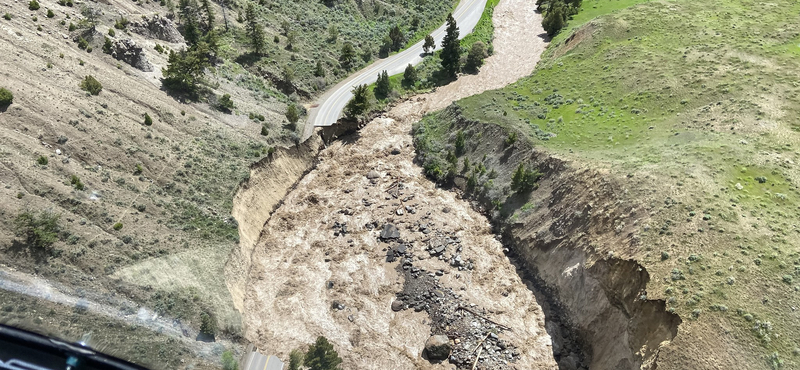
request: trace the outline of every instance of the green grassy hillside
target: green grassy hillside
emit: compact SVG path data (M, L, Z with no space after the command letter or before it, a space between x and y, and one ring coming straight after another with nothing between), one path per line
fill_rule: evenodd
M800 102L800 4L791 1L759 2L732 0L692 1L596 1L585 1L582 10L553 41L535 72L514 85L458 101L464 118L503 126L542 149L575 165L596 168L629 185L623 199L644 204L650 212L648 223L638 228L643 248L636 255L652 275L647 297L666 299L668 310L678 313L684 321L673 352L661 356L659 368L710 367L694 362L702 356L733 364L733 358L744 358L743 368L792 368L798 364L800 328L795 312L800 305L800 255L797 222L800 211L798 135ZM446 148L455 135L442 123L452 119L435 113L422 122L425 143L431 148Z

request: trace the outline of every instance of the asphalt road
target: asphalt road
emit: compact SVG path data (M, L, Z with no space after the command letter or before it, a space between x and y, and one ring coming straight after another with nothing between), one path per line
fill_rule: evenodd
M309 118L304 131L304 138L311 135L314 127L329 126L335 123L339 119L346 104L352 97L352 90L354 86L376 82L378 74L385 70L391 75L402 73L408 64L417 65L422 61L424 39L405 50L387 58L379 60L352 75L329 90L317 100L317 107L310 110ZM470 33L478 22L483 12L487 0L461 0L453 14L459 28L461 38ZM445 35L446 23L431 33L435 40L438 51L441 47L441 43Z

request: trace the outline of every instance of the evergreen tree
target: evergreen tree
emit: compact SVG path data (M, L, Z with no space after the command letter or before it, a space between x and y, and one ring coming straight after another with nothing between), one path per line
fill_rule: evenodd
M295 72L293 68L289 65L287 64L283 66L282 71L282 77L284 82L291 85L294 80L295 76Z
M350 69L355 61L357 57L357 55L352 43L346 42L343 46L341 51L340 62L341 66L346 69Z
M111 41L108 37L105 37L104 44L102 48L103 52L107 54L111 54L113 50L113 45Z
M549 37L555 36L566 25L568 14L567 6L560 0L556 0L549 4L549 8L544 17L542 23L544 29Z
M391 87L389 78L388 74L386 70L382 71L384 72L378 74L378 78L374 90L375 97L379 99L384 99L388 96L391 91Z
M198 16L197 11L198 7L195 0L180 0L179 5L179 19L181 20L183 27L183 32L184 38L189 46L191 47L195 45L199 42L202 35L198 25Z
M296 349L295 349L291 351L290 355L289 370L300 370L300 366L301 366L303 362L304 354L300 351Z
M197 26L196 20L194 18L190 18L187 22L184 23L184 37L188 45L191 47L197 44L200 40L200 31Z
M345 107L344 111L345 115L349 118L355 118L366 112L369 108L369 90L367 84L363 84L357 86L352 90L353 98L349 101Z
M517 192L524 192L532 190L537 187L537 182L542 175L538 170L526 170L524 163L520 163L517 169L512 176L511 189Z
M319 336L314 344L312 344L306 353L303 364L311 370L337 370L342 361L333 347L325 337Z
M322 62L321 60L317 60L316 66L314 72L314 76L319 77L324 77L325 75L325 71L323 67Z
M384 58L388 56L392 49L392 40L390 36L386 35L383 39L382 43L379 49L379 53L380 57Z
M207 33L213 30L214 26L214 17L215 17L212 5L210 0L202 0L202 6L205 13L204 22L205 20L204 29L206 33Z
M404 72L403 79L403 84L407 86L413 87L416 83L418 78L416 69L413 65L409 63L406 68Z
M253 3L248 3L246 10L246 34L250 41L250 45L256 55L260 55L265 48L266 42L265 34L262 26L259 22L255 7Z
M290 104L287 109L285 115L290 124L293 126L299 121L299 113L297 108L295 104Z
M208 51L204 45L199 46L188 50L184 49L178 52L170 52L167 67L162 69L163 83L166 88L172 90L192 94L196 93L197 86L205 69L209 64L208 55Z
M95 28L101 15L101 11L93 7L89 6L84 6L81 11L81 15L84 17L79 24L83 27L90 28L93 32Z
M393 51L397 51L401 49L405 41L403 34L398 25L396 25L389 31L389 37L391 41L391 48Z
M371 48L367 45L365 47L361 56L362 60L366 63L370 62L371 61L373 56L373 52Z
M217 31L212 29L208 31L203 39L203 41L210 51L216 53L218 49L219 45L219 37Z
M455 20L450 13L447 18L447 25L446 34L442 42L441 64L445 72L454 77L460 69L460 43L458 39L459 35L459 30Z
M428 53L431 51L435 50L436 46L434 38L430 34L425 37L423 48L424 53Z

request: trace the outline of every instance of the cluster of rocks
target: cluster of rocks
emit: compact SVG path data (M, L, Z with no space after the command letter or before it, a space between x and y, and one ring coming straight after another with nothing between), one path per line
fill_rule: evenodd
M184 42L183 36L180 33L173 22L169 19L156 14L149 18L145 18L140 21L133 21L128 25L128 29L143 36L173 43L179 43Z
M347 222L343 222L341 223L337 221L332 227L333 231L333 234L335 237L342 236L346 235L348 233L347 226Z
M147 59L142 47L137 45L132 39L122 39L114 42L111 56L116 59L124 62L144 72L152 72L153 68L152 64Z
M386 261L391 263L399 260L398 268L405 276L405 284L403 290L391 304L391 309L396 312L407 309L412 309L418 312L425 311L431 319L432 335L426 343L423 356L432 362L448 361L460 369L511 369L511 363L515 362L520 353L515 347L501 339L498 334L509 328L492 321L483 310L468 303L452 289L441 285L438 279L451 271L441 270L429 271L414 265L415 258L422 259L427 257L416 257L413 252L413 243L407 242L401 238L400 231L394 224L385 223L378 236L379 240L390 245L386 252ZM432 230L433 236L423 241L427 244L426 251L430 256L452 261L450 265L460 270L472 267L471 261L464 261L461 256L461 240L457 237L434 229L430 223L426 223ZM448 248L453 251L447 258Z
M398 294L391 307L395 311L406 309L413 309L418 312L425 311L429 314L433 334L426 344L424 355L430 362L448 361L460 369L472 369L477 360L476 369L511 369L511 363L515 362L520 354L517 348L500 338L499 333L511 329L488 319L486 311L466 302L454 291L439 284L438 277L445 273L444 271L429 272L413 266L405 270L405 265L409 259L404 259L404 269L406 280L404 290Z
M470 259L465 260L462 256L463 247L461 245L461 241L458 237L445 234L437 231L433 237L427 239L428 245L427 250L431 257L435 257L441 260L449 262L450 266L456 268L460 271L467 270L471 270L474 268L473 261ZM425 224L425 230L428 230L428 224ZM447 255L448 249L452 251L449 255ZM451 246L453 248L447 248Z

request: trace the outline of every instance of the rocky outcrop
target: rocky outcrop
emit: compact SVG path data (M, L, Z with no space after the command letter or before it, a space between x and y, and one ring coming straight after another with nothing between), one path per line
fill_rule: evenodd
M152 72L154 68L150 62L147 59L142 47L137 45L132 39L124 39L122 40L118 40L114 42L111 54L115 59L120 60L144 72Z
M131 31L146 37L174 43L181 43L185 41L182 36L174 24L170 19L154 14L151 18L132 22L127 26Z

